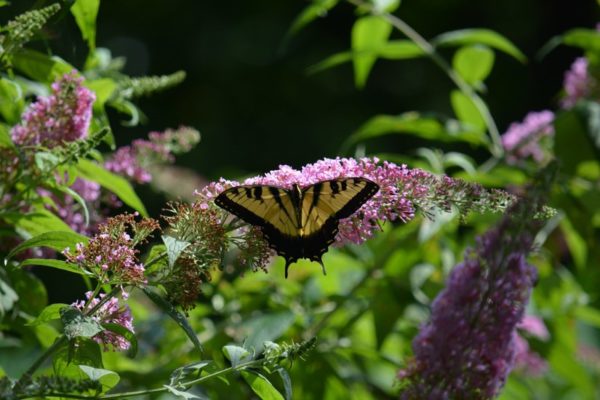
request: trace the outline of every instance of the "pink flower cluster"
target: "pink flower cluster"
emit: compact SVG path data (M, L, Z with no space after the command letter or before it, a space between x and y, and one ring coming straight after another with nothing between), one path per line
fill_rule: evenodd
M13 127L11 133L14 144L31 146L40 145L50 148L60 145L64 142L68 142L83 138L87 135L92 115L92 106L95 99L94 93L82 85L83 79L73 71L52 84L51 88L52 92L50 96L40 97L26 109L22 117L22 123Z
M336 238L337 244L352 243L359 244L372 237L375 231L379 229L376 221L389 221L400 220L405 222L414 218L414 208L412 203L408 198L420 193L426 192L426 188L422 187L416 177L426 173L422 171L409 169L404 165L399 166L388 162L379 163L379 159L363 158L359 160L349 158L337 158L333 159L324 159L305 166L299 171L285 164L278 169L261 176L246 179L242 184L249 185L268 185L286 188L291 188L295 183L303 188L325 180L353 177L363 177L369 179L378 184L380 188L379 192L368 201L352 216L339 222L339 232ZM225 189L239 185L239 182L222 180L210 184L199 193L203 207L208 208L211 201Z
M595 79L588 74L588 60L583 57L579 57L574 61L569 70L565 72L563 84L565 95L561 101L561 107L565 109L571 108L576 104L579 99L585 98L590 96L597 83Z
M550 335L546 327L541 319L532 315L525 315L519 323L517 327L521 333L514 332L515 356L515 368L520 370L531 376L538 376L544 373L548 366L546 361L538 354L531 350L528 341L522 334L525 334L543 341L547 341Z
M90 272L99 279L105 282L111 282L121 284L141 285L146 282L144 274L144 265L137 262L137 250L134 249L132 239L128 233L122 232L115 236L107 232L102 232L92 237L87 245L78 242L74 253L67 247L63 252L68 261L77 264L83 269Z
M99 323L113 323L121 326L134 333L132 313L127 305L120 307L117 297L112 297L97 310L91 317ZM105 350L115 349L116 350L128 350L131 344L122 336L108 330L104 330L93 337L95 341L103 346ZM97 305L106 295L101 293L97 298L90 299L93 293L89 291L85 294L87 301L82 300L74 302L72 305L82 311L86 311L86 309L90 309Z
M134 140L130 146L124 146L118 149L105 163L105 168L111 171L124 176L138 183L146 183L152 181L152 176L147 168L154 164L169 163L174 161L174 154L186 152L192 149L194 145L198 143L200 136L196 130L186 127L181 127L176 130L168 129L163 132L149 132L149 140L140 139Z
M540 140L545 137L554 136L554 129L552 124L554 120L554 113L547 110L537 112L530 112L521 123L512 123L507 131L502 136L502 142L503 146L507 152L507 162L512 163L525 159L531 156L538 163L544 160L544 153L540 144Z

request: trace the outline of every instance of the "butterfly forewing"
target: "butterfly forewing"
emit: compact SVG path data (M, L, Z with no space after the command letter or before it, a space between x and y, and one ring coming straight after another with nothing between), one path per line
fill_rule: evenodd
M219 206L232 213L243 220L253 225L264 227L269 224L284 234L289 235L294 235L298 224L294 206L290 196L284 189L268 186L239 186L227 190L223 192L215 199L215 203Z
M338 220L349 217L355 212L371 197L379 190L378 185L368 180L361 178L347 178L320 182L303 190L302 209L302 224L306 236L317 231L331 218Z

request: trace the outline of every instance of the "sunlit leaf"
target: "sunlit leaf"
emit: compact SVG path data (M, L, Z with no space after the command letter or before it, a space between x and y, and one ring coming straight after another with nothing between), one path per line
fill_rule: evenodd
M85 159L81 159L77 165L77 170L83 178L90 180L99 184L109 190L120 198L123 202L139 212L144 216L148 215L144 205L135 192L128 181L124 178L104 169L104 168L97 164Z
M249 351L242 347L233 345L225 345L222 350L224 354L231 363L232 367L236 367L238 365L243 361L248 359L251 355Z
M477 44L486 45L501 51L513 57L523 63L527 61L526 57L515 45L502 35L492 30L486 29L464 29L443 33L431 41L435 46L452 46L475 45Z
M268 379L261 374L245 370L246 371L241 371L241 375L248 384L259 398L263 400L284 400L284 398L281 394L271 383Z
M66 308L63 308L59 311L64 328L64 333L70 340L78 337L90 338L103 331L104 329L97 320L91 317L83 315L81 311L73 307Z
M61 252L67 247L74 248L77 243L87 244L89 240L87 237L71 231L48 231L35 236L21 243L12 249L6 258L9 259L15 255L27 249L39 247L46 247Z
M75 68L57 56L49 56L47 54L28 49L22 49L13 55L12 62L15 68L19 70L31 78L40 82L49 83L53 82L64 75L73 71Z
M60 319L60 310L65 307L70 307L66 304L58 303L47 305L42 311L36 318L36 319L26 324L28 326L36 326L54 320Z
M100 4L100 0L75 0L75 2L70 9L81 32L84 40L86 40L91 53L95 49L96 37L96 20Z
M384 45L391 33L392 27L386 20L376 16L366 16L358 19L354 24L352 31L352 52L360 56L353 58L355 81L355 85L359 88L364 87L368 76L377 58L376 51Z
M451 104L454 111L459 120L465 124L480 132L485 132L486 124L479 110L471 98L467 96L462 92L454 89L451 93Z
M120 379L120 376L116 372L104 369L91 367L86 365L79 365L79 367L85 374L89 379L100 382L103 388L103 391L106 391L116 386Z
M487 47L479 45L461 47L455 54L453 60L453 67L463 78L468 83L474 85L484 81L491 71L494 63L494 53Z

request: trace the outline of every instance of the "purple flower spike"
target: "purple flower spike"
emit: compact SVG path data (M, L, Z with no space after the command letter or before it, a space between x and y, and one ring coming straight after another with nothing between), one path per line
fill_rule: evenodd
M423 326L413 342L414 357L405 368L398 373L402 387L400 399L489 399L498 394L515 362L517 353L516 328L523 316L525 306L536 278L536 269L526 262L525 257L530 248L531 241L527 235L511 232L506 221L501 226L488 232L478 240L476 248L466 253L465 261L454 268L449 277L446 288L433 301L430 321Z
M82 85L83 79L77 75L77 71L73 71L52 84L51 89L51 95L46 97L40 97L26 109L22 117L22 124L14 126L11 132L12 139L15 144L32 146L41 145L50 148L60 145L64 142L69 142L83 138L87 135L92 115L92 106L95 99L94 93Z

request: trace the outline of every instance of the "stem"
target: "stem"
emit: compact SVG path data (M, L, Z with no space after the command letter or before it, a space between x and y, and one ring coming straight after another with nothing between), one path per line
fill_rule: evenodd
M53 344L43 353L19 379L15 385L15 387L19 387L23 385L26 381L30 379L36 370L54 353L66 342L66 335L62 335L57 338Z
M74 394L64 393L38 394L34 395L18 396L17 399L23 399L42 396L45 397L59 397L79 399L115 399L132 397L155 393L167 392L169 390L165 387L111 394L100 396L90 396ZM192 386L218 376L260 365L264 363L265 359L260 359L256 360L253 360L223 369L206 375L196 379L178 384L177 388L183 387L187 390Z
M475 91L460 75L455 72L445 59L436 52L435 47L410 26L400 18L386 12L378 10L370 4L360 0L345 0L356 6L367 9L373 15L379 16L384 19L415 43L428 56L440 67L458 88L458 89L472 100L486 124L492 142L490 150L493 156L498 158L502 156L503 150L499 132L494 120L488 109L486 104L483 100Z

